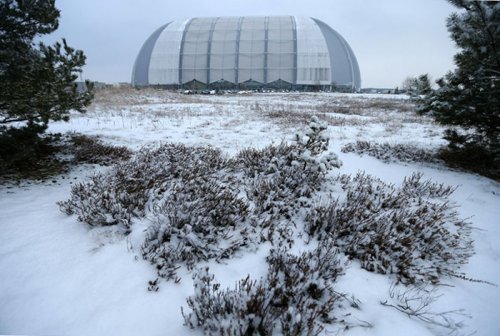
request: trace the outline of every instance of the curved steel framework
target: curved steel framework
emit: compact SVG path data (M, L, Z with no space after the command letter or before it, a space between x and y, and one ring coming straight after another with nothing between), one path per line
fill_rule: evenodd
M303 89L327 89L333 86L356 90L361 86L359 67L354 54L348 44L337 32L321 21L311 18L284 16L274 17L228 17L196 18L180 21L173 21L159 28L145 42L136 59L131 80L134 86L156 85L176 87L197 87L201 88L229 86L258 88L263 87L275 87Z

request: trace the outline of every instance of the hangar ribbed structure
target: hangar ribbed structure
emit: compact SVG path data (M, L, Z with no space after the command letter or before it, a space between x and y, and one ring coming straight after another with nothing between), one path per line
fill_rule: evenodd
M354 53L344 38L322 21L313 18L289 16L268 16L264 17L220 17L194 18L169 22L158 29L144 42L135 62L132 75L132 86L160 86L170 88L212 89L223 88L256 89L263 88L273 88L307 90L329 90L333 88L354 91L360 89L361 83L359 67Z

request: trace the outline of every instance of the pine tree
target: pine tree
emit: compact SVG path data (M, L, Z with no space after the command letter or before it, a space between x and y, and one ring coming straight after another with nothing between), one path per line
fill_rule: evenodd
M429 113L435 117L437 121L443 124L458 127L452 127L446 131L445 137L449 142L450 150L469 160L468 165L482 164L473 160L481 160L483 165L488 165L493 175L498 175L500 168L500 2L463 0L448 0L462 11L452 14L447 20L447 27L453 40L461 51L453 57L457 68L437 81L438 89L427 94L420 107L421 113Z
M55 0L0 0L0 176L40 177L44 174L49 175L63 168L63 164L54 155L57 151L57 147L53 145L54 136L41 135L46 131L49 121L68 120L70 110L84 112L93 97L93 86L87 82L87 90L79 93L75 82L85 63L85 56L82 51L69 47L64 39L51 46L33 42L42 36L55 31L58 27L59 10L55 7Z
M33 133L39 134L45 131L50 120L68 120L70 110L84 111L85 107L90 104L92 97L92 85L88 85L86 92L78 92L75 81L81 71L86 59L83 52L69 47L64 39L51 46L41 43L35 44L34 39L54 31L58 28L59 11L55 6L55 0L0 0L0 134L7 132L15 124L17 128L20 122Z

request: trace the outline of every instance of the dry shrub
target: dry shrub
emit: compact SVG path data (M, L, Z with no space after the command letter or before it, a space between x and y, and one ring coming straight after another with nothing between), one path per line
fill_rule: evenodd
M68 214L76 214L79 220L93 226L121 225L127 234L134 218L152 218L142 249L142 257L156 266L159 278L174 279L179 263L191 268L201 261L228 258L240 249L255 245L259 241L268 240L279 245L292 243L294 219L302 209L311 206L313 194L320 190L329 171L341 164L333 153L324 153L328 147L328 139L323 133L326 129L326 125L314 117L305 134L297 136L293 144L287 145L270 146L262 150L246 149L231 159L224 158L220 151L209 147L190 147L178 144L164 144L155 149L142 149L129 161L119 163L107 172L93 176L90 181L73 186L70 199L59 203L62 210ZM156 282L152 282L151 290L156 290Z
M342 296L334 290L332 286L342 271L337 257L329 244L323 244L314 251L305 253L298 257L288 253L284 250L273 250L268 258L268 274L265 279L253 280L248 276L237 283L235 288L222 290L219 283L214 282L214 276L209 273L207 268L200 270L193 275L195 294L187 299L191 313L183 313L186 326L202 329L206 335L271 335L275 334L294 335L318 335L326 325L338 321L334 315L336 309L343 300Z
M220 260L231 257L235 251L253 244L252 239L255 235L251 221L248 217L248 203L238 196L238 191L228 183L221 183L218 179L205 176L201 176L186 180L181 180L171 184L166 192L165 197L152 211L154 222L149 229L142 248L142 257L156 266L159 278L174 279L179 264L184 264L191 270L198 262L212 259Z
M336 99L325 102L323 102L317 106L317 110L323 112L328 113L332 112L349 115L364 115L368 113L370 114L374 111L381 111L385 112L390 111L407 112L411 112L415 111L415 105L408 100L402 99L367 98L343 97L337 97Z
M474 251L470 234L471 227L467 222L459 218L448 198L455 189L440 184L421 180L422 174L414 174L404 180L403 184L399 187L385 183L377 178L359 172L355 177L344 175L338 178L346 194L346 199L332 201L328 204L311 210L307 218L306 229L311 236L320 239L331 238L335 245L349 257L360 261L362 267L369 271L385 274L394 274L399 282L407 284L423 282L439 283L442 276L451 276L456 275L461 266L466 263Z
M70 200L58 203L62 210L68 214L76 214L79 220L93 226L100 226L122 224L128 229L130 225L131 216L145 217L145 205L150 200L161 199L168 183L177 179L189 180L201 175L214 172L225 163L219 151L211 148L196 147L192 148L183 145L167 144L155 149L144 149L128 161L119 163L113 167L111 171L93 176L90 181L73 186Z
M349 143L343 146L341 150L344 153L349 153L351 152L359 154L366 154L377 158L385 162L392 162L396 161L407 162L420 162L437 163L441 162L436 151L424 149L417 146L406 144L401 144L377 143L365 141L358 141L355 143Z
M460 330L465 324L461 321L464 317L471 318L471 316L467 315L464 309L456 309L444 311L433 311L433 303L440 297L437 287L424 284L408 286L399 286L392 284L389 290L389 299L380 302L383 306L393 308L411 318L419 321L428 326L430 330L439 335L461 335Z
M374 109L388 111L395 111L404 112L415 111L415 105L410 101L406 99L362 99L362 109Z
M288 127L307 125L311 117L311 113L305 112L291 112L284 110L274 111L265 114L264 117L268 118L277 123L283 126Z
M132 152L127 147L106 145L96 137L78 134L73 134L70 139L74 149L70 150L74 153L74 161L81 163L85 163L105 165L111 165L119 161L128 160L132 156Z

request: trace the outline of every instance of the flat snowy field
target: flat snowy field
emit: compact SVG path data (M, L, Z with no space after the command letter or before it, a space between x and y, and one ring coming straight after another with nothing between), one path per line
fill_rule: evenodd
M458 187L450 197L457 205L458 215L472 223L475 253L462 270L468 277L500 284L500 184L477 175L453 171L437 164L409 163L385 163L373 157L339 151L344 144L361 140L415 145L432 150L442 144L442 128L428 119L414 115L408 102L401 96L382 96L311 93L240 94L217 96L189 96L165 92L125 91L99 96L86 114L74 114L68 123L52 123L50 132L77 132L88 135L97 135L106 143L125 146L135 150L147 145L170 142L217 147L230 156L247 147L259 148L291 139L295 132L304 128L311 115L320 114L329 116L330 151L336 153L343 162L340 173L353 174L363 170L387 182L398 184L414 172L423 172L424 178ZM147 291L147 281L156 278L154 267L140 257L140 229L127 238L122 238L110 229L92 228L61 212L55 202L68 200L72 185L108 168L84 165L73 169L70 173L41 182L25 181L17 185L0 185L0 334L53 335L198 335L203 332L185 327L180 308L187 310L186 298L194 293L190 274L184 267L178 271L183 280L178 284L162 281L158 292ZM450 331L434 327L379 303L389 299L389 289L394 279L389 276L371 273L361 269L358 262L352 261L345 268L345 273L335 285L335 290L354 295L360 302L360 310L353 310L351 319L359 321L359 326L345 331L340 324L328 326L324 335L445 335ZM429 306L429 312L440 313L463 309L460 314L448 315L463 326L454 334L500 336L500 287L448 277L444 282L449 285L437 287L437 299ZM263 244L256 252L242 253L223 264L209 262L209 267L223 287L234 287L235 282L249 274L255 279L265 275L269 245ZM293 250L298 252L307 248L298 241Z

